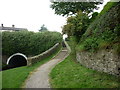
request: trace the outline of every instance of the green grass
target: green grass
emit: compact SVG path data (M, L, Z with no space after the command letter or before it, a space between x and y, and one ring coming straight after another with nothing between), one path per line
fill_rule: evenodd
M70 45L72 50L71 54L62 62L53 68L53 69L50 74L50 81L52 88L115 88L119 87L120 89L120 83L118 77L112 76L114 75L109 75L105 73L95 71L87 68L75 62L76 61L75 58L75 52L72 51L74 51L75 43L71 42L69 42Z
M0 71L0 90L2 89L2 73Z
M43 64L50 60L52 57L53 59L53 55L54 57L58 52L57 50L55 53L41 61L35 64L32 64L34 65L27 67L29 66L25 66L17 68L4 71L2 71L2 88L21 88L21 86L22 86L24 82L27 78L30 73L31 72L38 67Z

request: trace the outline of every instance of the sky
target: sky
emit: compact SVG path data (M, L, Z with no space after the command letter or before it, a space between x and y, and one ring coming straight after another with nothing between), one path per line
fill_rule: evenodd
M62 30L62 28L61 28L66 22L66 17L64 17L54 14L54 10L51 9L50 6L51 3L50 0L0 0L1 5L0 6L0 24L4 24L4 26L9 27L11 27L14 23L15 27L20 28L26 28L30 31L34 31L37 32L44 23L45 25L48 29L48 30L52 31L56 31L61 32ZM100 5L101 9L100 8L99 13L102 9L103 5ZM108 0L106 0L107 3ZM104 4L106 4L105 2Z

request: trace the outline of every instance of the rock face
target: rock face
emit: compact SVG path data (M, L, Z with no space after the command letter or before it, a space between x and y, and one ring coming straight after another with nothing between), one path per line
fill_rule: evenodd
M81 63L82 65L92 69L104 72L115 75L120 76L120 56L115 53L114 50L110 49L112 50L101 50L95 53L87 52L77 52L76 59L77 57L77 61Z

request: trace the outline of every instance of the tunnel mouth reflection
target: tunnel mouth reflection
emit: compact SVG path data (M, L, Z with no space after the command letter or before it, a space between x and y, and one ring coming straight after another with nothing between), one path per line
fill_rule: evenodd
M20 53L15 53L17 54L14 54L8 58L7 62L7 66L2 70L5 70L18 67L25 66L27 65L27 58L24 54Z

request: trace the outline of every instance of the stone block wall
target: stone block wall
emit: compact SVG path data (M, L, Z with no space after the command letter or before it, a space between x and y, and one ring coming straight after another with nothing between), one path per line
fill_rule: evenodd
M27 65L29 66L39 61L40 61L49 56L53 53L60 48L61 44L58 43L56 44L51 48L44 52L38 55L31 57L30 56L27 60Z
M77 61L81 63L82 65L92 69L100 71L111 74L115 75L120 76L120 56L115 53L114 50L110 49L112 50L101 50L95 53L87 52L79 52L75 53L78 55L76 55Z

